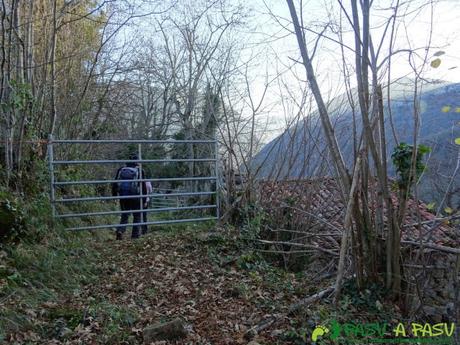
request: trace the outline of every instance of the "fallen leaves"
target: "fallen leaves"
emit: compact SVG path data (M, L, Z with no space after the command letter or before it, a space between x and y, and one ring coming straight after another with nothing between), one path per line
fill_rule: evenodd
M37 327L45 330L39 336L41 343L90 344L115 343L120 344L134 344L142 342L142 331L146 326L180 317L184 319L190 327L185 344L225 344L246 343L243 337L249 329L275 311L285 310L299 298L285 288L294 284L307 284L302 279L296 280L292 275L285 275L290 284L284 284L266 273L240 267L237 262L240 255L234 244L223 241L201 241L197 233L184 233L179 235L157 233L145 238L134 244L130 241L94 243L88 244L94 251L98 251L103 261L93 264L100 265L100 276L96 283L88 284L58 296L58 300L42 303L39 308L26 310L25 314L36 322ZM259 339L274 340L268 327L258 335ZM19 344L38 335L24 333L16 337ZM217 262L210 257L209 247L220 256ZM227 254L232 254L232 259L228 260Z

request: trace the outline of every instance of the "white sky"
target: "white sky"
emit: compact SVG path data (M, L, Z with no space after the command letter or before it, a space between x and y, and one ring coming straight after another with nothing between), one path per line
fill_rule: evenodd
M285 128L286 118L291 118L297 113L298 109L293 101L289 99L289 95L299 101L302 88L306 87L304 66L294 63L291 58L300 60L296 37L287 30L293 30L286 0L253 0L243 4L252 8L247 22L250 29L241 32L241 41L244 42L243 59L251 60L251 73L252 81L249 87L256 104L263 93L267 73L271 81L281 71L281 76L271 83L261 112L258 119L261 125L259 129L264 133L264 143L273 138ZM425 66L423 77L430 79L438 79L454 82L460 82L460 0L433 0L434 6L426 6L420 11L415 11L421 3L425 3L430 0L400 0L404 5L399 12L408 11L406 16L398 21L395 49L422 48L419 53L424 56L424 47L431 46L428 56L428 62ZM341 61L340 47L335 43L323 38L318 47L314 62L317 78L326 99L330 99L345 92ZM331 21L338 22L340 12L337 0L303 0L304 25L320 30L324 23ZM386 21L392 12L381 10L396 4L398 0L374 0L371 15L372 38L376 46L384 29L379 25ZM413 77L407 54L399 54L393 58L391 76L393 80L403 76ZM344 40L347 45L354 47L353 33L343 19L345 29ZM446 53L440 57L441 65L435 69L428 65L434 59L433 54L441 50ZM354 65L354 57L350 51L346 57L350 70ZM309 33L307 39L310 52L316 35ZM350 12L350 0L342 0L346 9ZM381 56L385 56L389 48L387 44L383 46ZM421 60L416 60L417 68L421 68ZM428 42L432 23L431 43ZM125 34L132 36L130 30L125 30ZM298 10L300 1L294 0ZM352 87L356 83L352 74ZM236 3L244 0L229 0ZM277 16L276 21L270 13ZM288 72L286 68L294 66ZM147 18L143 25L148 25ZM289 86L289 93L284 86ZM308 115L308 110L303 115Z
M409 6L400 10L407 10L409 14L399 21L394 49L421 48L419 54L425 56L425 47L431 46L427 56L428 62L423 69L423 77L429 79L438 79L454 82L460 82L460 0L445 0L437 1L431 6L426 6L421 10L417 10L419 4L427 2L422 0L413 0L408 2ZM249 41L253 40L254 46L248 45L246 55L251 56L256 52L260 53L258 63L259 78L254 77L252 89L256 99L261 96L264 88L265 73L277 74L277 65L282 71L284 66L294 64L290 58L300 59L296 38L285 29L293 30L286 0L254 0L251 4L254 12L249 24L254 26L254 31L247 33ZM332 98L344 92L340 48L337 43L324 39L318 47L314 62L318 79L324 94ZM267 112L260 115L261 122L271 121L269 128L274 130L266 135L264 141L271 139L281 131L286 117L292 117L295 110L294 106L288 109L288 114L283 113L283 108L280 103L280 98L286 95L273 83L267 98ZM338 20L338 0L303 0L303 13L305 23L320 30L322 24L328 21L328 16L333 20ZM379 10L379 8L387 8L398 1L395 0L374 0L371 23L374 45L377 46L383 31L381 24L389 17L390 11ZM393 57L391 79L407 76L413 78L414 74L408 60L408 54L404 53ZM282 75L284 82L292 86L292 92L300 96L299 90L305 83L294 78L291 73L287 72ZM429 63L436 58L432 55L441 50L446 53L440 57L442 64L437 68L432 68ZM354 48L354 37L349 29L344 35L344 42ZM314 34L307 34L308 47L311 53L315 36ZM294 69L300 78L305 79L303 66L297 65ZM349 69L354 67L354 56L349 52L347 58ZM383 46L381 56L387 55L388 43ZM415 59L417 68L422 68L422 59ZM344 5L350 12L350 0L343 0ZM269 12L279 17L277 24ZM354 86L355 75L352 75L352 86ZM297 11L300 3L295 1ZM271 35L276 35L279 39L274 39ZM261 47L260 43L261 39L265 41ZM430 43L430 28L432 30ZM286 29L281 28L284 24Z
M456 82L460 81L460 0L439 0L433 6L433 19L431 48L433 53L440 49L446 52L442 57L442 65L437 69L431 69L427 76ZM398 29L396 48L408 48L409 44L413 48L427 46L430 32L431 12L430 6L425 6L423 10L407 15L406 26L400 25ZM286 25L290 31L293 25L282 19L291 20L285 0L255 0L253 7L255 11L254 21L260 31L268 35L277 32L282 29L274 21L270 20L266 6L275 14L281 17L280 22ZM337 1L317 0L304 1L304 16L305 24L312 23L317 25L327 21L326 3L332 3L336 13L338 8ZM272 49L282 56L297 57L298 53L297 43L294 36L290 35L281 41L270 43ZM322 49L331 51L329 56L321 56L322 63L319 67L329 66L338 56L339 50L337 44L324 40ZM407 55L403 55L400 63L393 66L395 75L411 72L407 61ZM389 14L391 12L382 12L374 5L375 9L371 12L375 15L370 25L374 27L383 22L381 16ZM410 0L410 9L414 11L423 0ZM397 1L385 0L379 1L375 0L376 5L388 6ZM353 37L349 32L345 38L347 44L353 47ZM374 29L374 45L383 31ZM315 35L311 34L306 38L313 41ZM286 31L282 31L279 36L285 35ZM350 1L344 0L345 6ZM451 70L448 69L457 66L459 67ZM262 37L261 33L257 36Z

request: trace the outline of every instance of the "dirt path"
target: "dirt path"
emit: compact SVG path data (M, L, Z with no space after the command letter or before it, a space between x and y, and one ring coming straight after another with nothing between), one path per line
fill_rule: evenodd
M247 330L265 317L279 312L297 299L291 283L290 292L276 285L281 277L272 272L266 277L251 268L251 258L242 256L237 245L233 242L218 237L214 238L188 232L179 234L163 233L152 234L139 240L109 241L95 245L101 253L102 264L98 282L85 287L80 293L66 298L58 305L49 305L49 309L62 310L55 313L55 319L61 317L66 325L55 343L80 344L142 344L142 331L146 326L180 317L186 321L189 333L187 338L176 343L183 344L245 344L249 341L243 337ZM263 331L256 339L265 343L275 343L273 336L274 326ZM80 319L71 318L75 313Z

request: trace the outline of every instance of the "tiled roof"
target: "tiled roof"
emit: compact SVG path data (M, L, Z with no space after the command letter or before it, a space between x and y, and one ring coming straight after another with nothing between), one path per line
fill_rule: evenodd
M345 207L337 181L332 178L316 178L318 179L304 180L260 181L260 188L262 205L268 209L272 209L289 205L292 209L291 217L295 218L296 227L300 226L305 231L312 228L321 228L336 231L343 229L343 223ZM435 244L458 248L460 244L460 235L458 230L444 223L435 220L435 215L430 212L424 203L409 199L407 203L407 210L402 232L402 240L419 241L421 234L425 241ZM369 211L373 217L375 213L375 202L370 201L371 208ZM392 194L393 203L397 203L397 196ZM372 198L372 193L368 193L368 197Z

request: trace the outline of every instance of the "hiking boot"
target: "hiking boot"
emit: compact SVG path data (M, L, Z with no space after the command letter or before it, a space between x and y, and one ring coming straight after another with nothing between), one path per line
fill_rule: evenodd
M116 240L122 240L123 238L123 234L120 232L116 232Z

